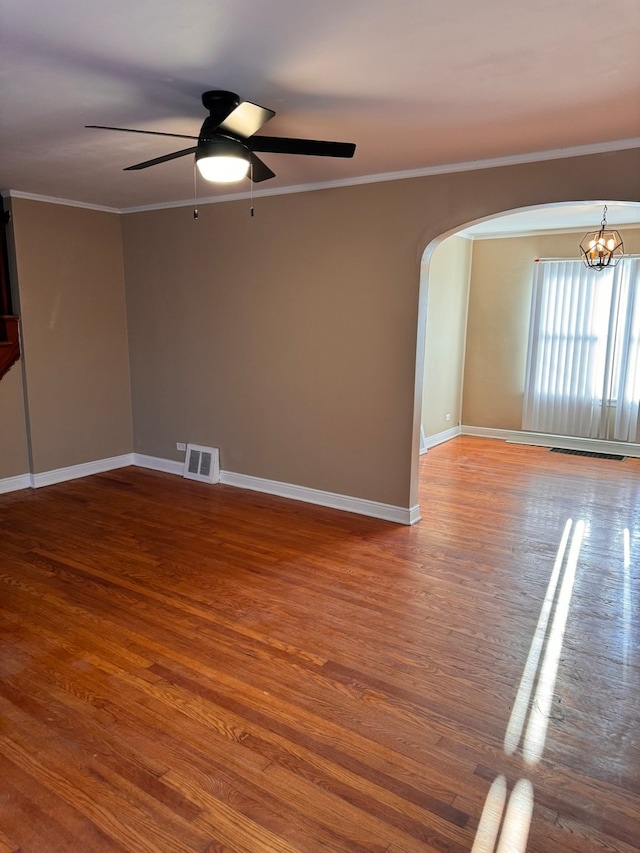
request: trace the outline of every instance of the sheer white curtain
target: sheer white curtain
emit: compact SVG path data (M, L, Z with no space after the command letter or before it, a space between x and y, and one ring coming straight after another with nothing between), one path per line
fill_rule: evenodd
M638 427L640 388L640 259L624 258L613 268L599 272L587 269L580 260L539 261L535 264L523 415L523 430L558 434L635 441Z
M618 313L618 321L619 329L616 336L616 351L613 361L619 365L615 383L617 399L615 411L614 438L627 441L636 441L640 409L640 258L621 260L616 268L619 272L617 279L620 291Z

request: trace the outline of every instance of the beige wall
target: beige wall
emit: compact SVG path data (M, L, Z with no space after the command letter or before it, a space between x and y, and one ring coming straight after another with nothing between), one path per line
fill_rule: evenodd
M16 477L23 475L29 471L29 462L24 407L21 365L17 362L0 382L0 479Z
M25 413L22 362L20 361L14 365L0 382L0 480L24 475L30 470ZM9 259L9 278L11 282L13 310L17 311L18 299L12 235L12 228L6 228ZM5 199L4 204L5 210L11 212L11 203Z
M12 201L15 266L22 330L23 355L20 363L23 373L25 407L18 405L17 391L11 401L13 444L17 458L23 457L25 440L30 447L33 474L130 453L132 448L131 406L120 226L119 215L17 198ZM25 408L27 413L26 435L17 436Z
M468 426L520 431L521 427L532 280L534 260L539 257L579 257L578 246L584 232L474 241L469 304L469 311L463 399L463 423ZM625 227L620 229L627 253L640 253L640 228Z
M466 338L467 312L472 250L472 242L468 239L452 236L438 245L428 263L423 264L422 277L426 277L427 297L427 309L422 416L422 424L427 438L459 425L461 417L463 370ZM445 417L448 412L452 416L448 422Z
M415 315L417 302L418 256L414 249L397 268L396 236L392 210L364 213L376 203L374 188L322 191L256 200L256 216L250 219L248 201L203 206L195 223L188 208L126 215L123 222L134 407L135 451L178 460L176 440L220 447L223 470L406 506L406 483L409 473L405 442L410 442L412 416L407 404L415 370L415 352L404 342L397 348L393 342L408 335L415 349ZM403 280L410 280L414 298L407 300ZM386 478L388 468L404 474ZM364 216L367 227L353 223Z
M548 202L607 198L631 201L640 195L640 174L637 150L258 199L253 220L246 201L202 206L196 223L187 208L127 214L123 220L136 451L179 460L175 441L192 441L220 447L223 469L405 507L416 504L418 436L422 406L423 346L417 335L420 299L420 263L425 247L436 238L478 218L511 209Z
M256 199L253 219L246 201L200 206L200 219L194 223L189 207L116 215L15 199L14 209L25 340L25 370L35 471L42 471L125 453L131 449L120 226L125 267L135 451L168 459L181 459L174 442L191 441L220 447L223 469L404 507L417 502L417 458L422 399L426 291L420 288L420 265L425 247L437 238L481 217L533 204L594 199L636 200L640 195L638 151L623 152Z

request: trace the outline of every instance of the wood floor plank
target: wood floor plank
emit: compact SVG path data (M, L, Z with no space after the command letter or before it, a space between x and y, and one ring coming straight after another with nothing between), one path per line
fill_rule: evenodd
M552 454L544 449L464 436L429 450L421 460L421 523L410 528L224 486L211 486L141 469L122 469L40 489L0 495L0 852L47 853L67 850L232 853L460 853L471 850L494 780L504 778L507 792L533 791L528 853L640 853L640 459L617 462ZM572 532L585 522L574 570L563 556L555 596L544 602L566 522ZM548 684L550 660L554 664L543 744L531 759L528 732ZM526 666L532 692L524 706L519 742L507 751L505 738ZM544 632L537 634L545 606L549 617ZM537 635L541 656L531 658Z
M45 786L37 783L32 776L4 757L0 755L0 775L3 780L2 789L14 793L9 800L10 806L3 814L2 821L7 827L13 822L21 850L36 849L46 853L55 853L59 850L97 849L117 853L123 853L126 849L99 829L92 821ZM20 798L31 803L32 815L29 821L22 819L20 806L14 810L14 798L16 794ZM43 832L43 826L48 826L50 821L55 827L54 832Z
M11 737L0 739L0 755L34 778L38 783L78 810L103 833L127 850L138 850L150 853L170 849L181 852L204 849L208 841L206 834L200 835L184 820L153 802L148 791L137 788L121 775L113 772L95 756L88 754L67 739L53 738L45 728L0 698L0 713L13 724Z

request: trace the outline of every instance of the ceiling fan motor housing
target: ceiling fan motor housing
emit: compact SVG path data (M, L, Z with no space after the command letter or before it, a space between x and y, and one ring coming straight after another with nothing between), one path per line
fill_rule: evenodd
M210 117L216 120L218 124L226 118L240 103L240 99L238 95L232 92L221 90L210 90L202 94L202 101L203 105L210 113Z
M209 139L200 139L197 146L196 159L218 156L233 157L237 157L249 161L250 155L248 147L241 141L230 136L225 136L217 134L215 138Z

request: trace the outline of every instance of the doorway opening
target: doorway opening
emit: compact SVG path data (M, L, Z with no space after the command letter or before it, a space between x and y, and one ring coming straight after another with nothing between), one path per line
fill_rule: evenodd
M427 245L422 256L416 374L412 487L417 492L419 455L437 444L463 433L534 443L546 443L542 437L538 442L522 432L522 417L534 260L543 257L579 257L579 240L601 217L605 202L625 240L625 252L640 253L640 204L597 201L551 204L508 211L468 223L442 234ZM591 449L606 452L611 448L600 447ZM634 455L640 455L639 444Z

